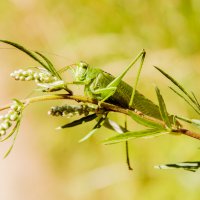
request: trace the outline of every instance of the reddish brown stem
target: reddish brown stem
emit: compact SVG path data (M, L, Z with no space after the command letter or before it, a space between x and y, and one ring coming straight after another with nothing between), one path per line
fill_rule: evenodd
M57 100L61 99L66 100L74 100L78 102L80 102L98 104L98 101L94 99L92 99L82 96L71 95L63 94L55 94L51 95L46 95L35 97L30 98L22 100L21 101L22 103L27 104L43 101L52 100ZM109 111L122 113L128 115L129 109L127 109L111 104L104 102L101 103L101 107L102 107ZM196 139L200 140L200 134L186 129L181 128L179 129L173 129L172 132L176 133L180 133ZM165 127L165 125L163 121L143 114L141 115L141 113L135 112L136 114L141 116L145 118L146 119L157 123L163 125L161 126ZM0 106L0 111L4 110L9 109L11 104L8 104L1 107Z

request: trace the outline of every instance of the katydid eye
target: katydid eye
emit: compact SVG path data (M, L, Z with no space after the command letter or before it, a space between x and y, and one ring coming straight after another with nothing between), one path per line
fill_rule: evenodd
M79 66L84 69L87 69L88 68L88 64L82 61L79 63Z

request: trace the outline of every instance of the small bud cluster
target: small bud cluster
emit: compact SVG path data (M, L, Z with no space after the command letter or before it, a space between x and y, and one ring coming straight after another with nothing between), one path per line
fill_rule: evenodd
M21 114L23 108L22 104L17 101L13 101L13 103L10 107L9 111L4 115L0 115L0 121L1 119L0 128L0 137L4 136L5 134L6 136L6 132L12 125L12 123L18 121Z
M52 107L50 111L48 113L49 115L56 116L65 116L69 118L77 115L82 115L82 114L86 116L91 112L95 112L97 110L97 106L90 104L91 105L87 104L82 104L84 105L72 105L58 106Z
M18 70L16 70L9 75L14 78L16 79L14 80L28 81L35 80L36 83L50 83L54 82L58 80L58 78L54 76L49 72L43 69L43 70L39 72L31 70L31 69L26 70L20 69Z

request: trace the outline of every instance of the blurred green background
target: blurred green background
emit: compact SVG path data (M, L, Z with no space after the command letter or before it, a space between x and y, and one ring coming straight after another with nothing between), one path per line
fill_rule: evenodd
M156 102L154 86L158 85L166 101L169 112L191 117L198 117L183 102L168 89L169 82L153 68L153 64L159 66L173 76L189 89L194 91L199 98L200 52L200 0L177 0L173 1L155 0L144 1L134 0L102 0L98 1L86 0L82 1L62 0L1 0L0 5L0 38L17 42L30 49L42 52L54 62L58 69L69 64L82 60L93 66L98 67L115 75L119 74L130 61L135 56L144 48L148 52L139 84L139 90L148 97ZM135 199L140 200L171 199L198 200L200 195L199 187L200 183L200 177L199 172L194 173L181 170L157 170L152 167L158 164L179 162L190 160L199 160L199 142L186 136L176 136L170 135L154 138L134 140L130 142L130 148L131 160L134 170L128 171L125 161L124 144L106 146L101 144L102 140L114 134L103 128L89 140L79 145L78 141L94 126L94 122L63 131L58 131L54 128L73 119L47 117L47 110L54 105L64 105L63 101L45 103L39 103L29 106L25 112L18 139L12 152L8 158L0 160L0 199L13 200L34 199L46 199L50 200L61 199L80 200L107 199L114 200ZM13 98L25 98L35 86L30 83L17 82L9 78L9 73L18 68L37 64L20 52L0 43L0 83L1 87L0 104L8 103ZM131 84L136 75L133 69L124 79ZM1 158L10 144L6 143L0 146ZM121 123L124 119L124 115L113 115L112 118ZM130 130L135 128L135 124L129 123Z

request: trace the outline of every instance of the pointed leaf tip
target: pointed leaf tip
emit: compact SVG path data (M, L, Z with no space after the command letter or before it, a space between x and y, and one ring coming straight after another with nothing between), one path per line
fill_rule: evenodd
M167 112L166 106L163 98L158 87L155 87L156 92L159 104L159 107L161 116L167 127L171 129L172 127L169 117L168 113Z
M141 138L157 136L161 134L163 134L167 132L163 130L159 129L146 129L144 130L128 132L118 135L115 136L107 139L102 142L105 144L113 144L121 142L127 141L131 139Z

